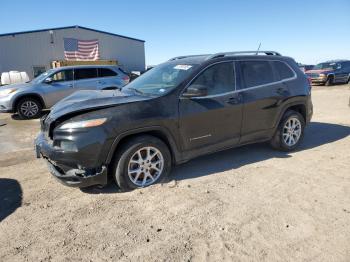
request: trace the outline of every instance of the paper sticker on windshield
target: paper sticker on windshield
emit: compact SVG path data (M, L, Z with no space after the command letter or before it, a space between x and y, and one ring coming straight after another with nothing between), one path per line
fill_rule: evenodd
M191 68L193 66L189 65L177 65L173 68L175 69L182 70L187 70Z

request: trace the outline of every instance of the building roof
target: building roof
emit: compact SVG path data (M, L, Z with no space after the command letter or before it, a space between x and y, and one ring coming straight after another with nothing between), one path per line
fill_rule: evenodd
M10 33L0 34L0 37L5 36L9 36L23 34L41 32L53 30L52 31L56 30L69 29L71 29L78 28L92 31L105 34L119 37L137 41L144 42L146 41L142 40L125 36L112 33L94 29L89 28L80 26L79 25L76 25L72 26L62 27L50 28L35 30L26 31L14 32Z

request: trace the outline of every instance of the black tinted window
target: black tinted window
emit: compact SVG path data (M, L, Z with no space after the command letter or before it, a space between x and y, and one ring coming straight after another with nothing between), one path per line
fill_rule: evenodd
M73 70L62 70L64 71L60 71L52 75L51 77L54 83L55 82L68 81L72 81L73 79Z
M99 75L99 77L106 77L117 76L117 73L116 72L111 70L112 69L104 68L100 68L98 69Z
M293 71L283 62L277 61L273 61L275 62L272 62L277 73L279 77L279 80L287 79L293 77L294 75ZM306 70L306 67L305 68Z
M231 62L227 62L225 63L221 63L214 65L207 69L202 73L193 81L191 85L202 85L208 88L208 95L213 95L225 93L230 92L235 90L235 85L234 64Z
M97 69L95 68L85 68L83 69L75 69L74 76L75 76L75 80L87 79L92 78L96 78L97 76Z
M349 69L350 67L350 62L344 62L343 64L343 68L345 68Z
M275 81L272 68L269 62L267 61L246 61L240 63L243 76L245 81L246 87L252 87L256 86L270 83Z

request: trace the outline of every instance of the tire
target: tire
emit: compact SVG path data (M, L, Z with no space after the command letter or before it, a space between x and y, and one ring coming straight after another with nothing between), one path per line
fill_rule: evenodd
M116 153L113 162L112 170L114 179L116 183L122 191L127 191L152 185L162 180L170 173L172 161L170 151L166 144L157 138L149 135L144 135L132 138L124 144L121 147ZM150 158L151 162L147 163L147 150L149 147L151 156L155 155ZM159 164L151 164L158 162L159 160ZM140 154L142 159L139 158ZM157 168L160 172L156 170Z
M22 98L17 104L17 111L21 119L32 119L40 117L42 110L42 105L40 101L38 99L29 97L27 98Z
M332 76L328 76L328 77L325 83L325 86L330 86L334 84L334 77Z
M298 147L302 140L304 136L305 121L303 116L299 113L293 110L288 110L283 116L275 133L273 137L270 141L270 145L275 149L282 151L292 151ZM288 130L288 123L294 123L300 123L296 125L294 131ZM297 138L297 142L293 144L291 139L287 140L292 136L294 140L294 143ZM300 135L298 131L298 130L300 130ZM299 126L299 128L296 127Z

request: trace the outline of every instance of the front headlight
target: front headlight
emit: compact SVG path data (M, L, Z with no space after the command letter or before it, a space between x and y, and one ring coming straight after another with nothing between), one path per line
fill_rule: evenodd
M0 97L6 96L10 94L11 93L15 92L17 89L13 88L12 89L0 90Z
M81 128L94 127L99 126L106 122L107 118L101 118L99 119L94 119L81 121L75 122L66 123L59 127L59 129L72 129Z
M327 76L326 75L322 73L321 74L320 72L319 77L323 78Z

